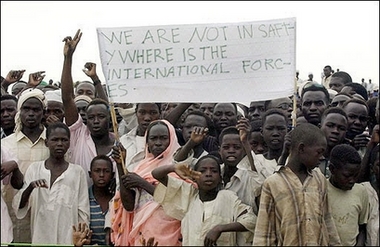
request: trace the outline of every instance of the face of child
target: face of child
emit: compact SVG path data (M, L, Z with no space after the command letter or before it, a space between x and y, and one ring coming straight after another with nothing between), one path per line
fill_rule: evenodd
M322 136L316 140L315 141L312 145L304 145L301 151L301 155L300 159L302 163L306 166L307 170L311 170L318 166L322 158L327 146L327 142L325 137L323 136Z
M337 167L332 164L330 164L331 177L330 178L331 183L336 187L342 190L351 190L357 180L360 170L360 164L356 164L348 163L347 164Z
M156 124L158 125L155 125L150 128L147 140L147 143L149 151L156 157L166 150L170 143L170 139L169 132L168 128L164 125L160 124Z
M344 108L344 112L345 111L348 117L348 130L351 134L356 135L363 133L363 132L367 126L368 122L368 112L366 106L358 103L353 102L349 102Z
M137 107L136 114L138 123L138 127L140 131L141 134L144 135L147 128L150 123L151 122L155 120L159 119L160 115L159 109L157 104L151 103L139 103Z
M342 115L338 113L330 113L323 119L321 125L321 129L324 133L326 137L328 146L331 147L335 146L341 143L342 143L345 138L347 127L347 119Z
M94 186L99 187L107 187L110 181L113 177L112 165L109 164L106 160L100 159L94 162L90 171L89 174L92 179Z
M106 106L102 104L95 104L97 105L92 105L88 108L86 113L87 119L87 126L93 136L101 136L108 135L109 131L110 116L108 110Z
M70 144L70 139L68 133L65 129L61 128L56 128L51 131L51 132L48 139L44 142L49 149L51 157L52 156L58 158L63 158L69 148Z
M213 116L213 120L215 128L219 131L220 131L224 128L230 126L235 126L237 123L237 118L236 109L235 109L233 104L229 103L217 103L214 109Z
M274 114L267 116L263 124L263 132L262 130L264 140L267 145L269 149L276 150L283 148L284 139L287 132L287 123L285 119L282 115Z
M241 160L244 156L245 154L239 135L235 134L227 134L223 136L222 141L219 152L221 156L223 163L228 166L236 166Z
M191 135L192 132L194 127L201 127L206 128L207 126L207 122L205 118L201 116L197 115L189 115L185 120L182 126L182 133L183 137L186 142L190 139Z
M201 162L198 166L197 171L201 172L201 176L200 177L197 181L198 187L199 190L208 191L213 190L218 187L221 182L221 177L219 164L213 159L211 158L206 158L203 160L199 162Z
M267 148L262 135L261 132L257 131L253 131L255 132L251 132L250 136L249 141L251 148L254 152L256 154L262 154L267 151Z

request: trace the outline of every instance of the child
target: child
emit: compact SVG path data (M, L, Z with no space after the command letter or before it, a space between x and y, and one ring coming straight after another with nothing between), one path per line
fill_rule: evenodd
M18 191L13 200L13 208L18 219L22 219L31 208L31 225L32 243L45 244L72 244L72 225L76 225L80 222L89 223L90 213L88 190L85 172L79 165L69 163L65 160L65 156L70 144L70 132L67 126L61 122L57 122L48 126L45 144L49 149L50 155L48 159L32 163L26 170L24 186Z
M175 161L182 161L188 158L190 153L191 158L192 156L190 167L193 168L196 162L200 157L209 154L204 148L203 143L205 139L208 134L209 126L212 124L205 113L198 111L193 111L187 114L182 125L182 137L186 143L178 149L174 156ZM195 140L192 140L192 136L194 131L199 138Z
M262 154L267 152L267 147L262 134L260 130L259 131L255 130L251 130L250 136L249 137L249 141L252 151L254 151L255 154Z
M105 228L105 221L108 217L107 216L109 208L109 202L113 196L109 189L109 185L114 176L113 168L113 164L111 160L108 156L104 155L98 155L94 157L90 165L89 177L92 179L93 185L89 187L88 191L89 195L90 209L90 228L92 232L91 244L104 245L110 245L110 228Z
M263 184L262 189L259 209L253 242L254 246L274 245L281 246L289 245L298 246L313 245L317 246L340 245L340 240L330 213L327 198L327 181L317 167L327 145L325 136L318 127L310 123L306 123L295 127L292 132L289 157L285 166L278 166L277 171L266 179Z
M341 240L342 245L347 246L364 246L366 235L366 227L369 210L369 199L365 187L360 184L356 183L361 167L361 158L358 152L355 148L347 144L338 144L331 150L329 167L331 172L328 185L328 195L332 213L337 230Z
M211 155L207 155L200 158L192 171L187 165L182 163L174 164L158 167L152 171L153 177L160 181L154 193L154 199L162 205L167 214L181 221L181 230L183 238L182 246L234 246L237 244L235 232L246 231L253 231L255 218L251 207L242 203L235 193L229 190L220 190L222 180L220 167L218 159ZM183 179L191 179L196 181L197 187L180 179L168 176L170 172L174 172Z

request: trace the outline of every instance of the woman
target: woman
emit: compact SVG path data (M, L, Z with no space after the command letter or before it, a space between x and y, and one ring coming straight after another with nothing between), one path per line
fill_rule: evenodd
M173 218L167 215L159 204L153 200L153 193L158 181L151 176L151 171L159 166L171 164L173 161L173 155L180 146L178 143L174 128L167 120L155 120L149 124L145 135L146 141L145 154L145 158L139 162L132 172L124 174L122 167L122 162L125 150L121 144L114 148L113 153L113 157L117 163L118 171L120 182L120 189L116 192L111 209L111 224L112 228L111 239L115 246L142 245L142 240L154 237L158 245L173 246L181 246L180 221Z

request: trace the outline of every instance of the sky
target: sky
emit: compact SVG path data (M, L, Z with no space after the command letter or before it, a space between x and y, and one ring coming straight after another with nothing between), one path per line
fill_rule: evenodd
M73 81L89 80L82 70L85 62L93 62L97 64L97 71L101 80L104 81L101 65L96 29L100 27L136 27L143 26L247 22L296 17L296 69L300 71L300 78L306 80L309 72L314 73L314 80L320 82L324 65L330 65L334 71L347 71L355 82L360 82L363 77L367 83L370 78L373 84L378 85L379 81L379 1L90 1L1 1L1 74L4 78L10 70L26 69L23 80L27 81L29 73L45 71L45 81L60 81L63 62L63 37L74 36L79 28L83 34L74 55L73 68Z

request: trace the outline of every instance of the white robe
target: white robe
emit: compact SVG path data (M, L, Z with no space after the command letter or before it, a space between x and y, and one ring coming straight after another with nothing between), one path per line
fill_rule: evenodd
M227 190L220 190L217 196L214 200L206 202L202 202L199 198L198 190L190 184L179 179L173 178L169 176L167 187L160 183L156 188L154 194L154 199L163 206L165 213L181 221L181 230L183 239L182 246L203 246L206 234L215 226L221 224L226 224L234 222L239 222L249 230L253 233L255 225L255 216L250 206L242 203L235 192ZM217 240L217 246L236 246L237 242L236 237L236 232L223 232ZM248 213L242 214L245 210Z
M55 181L51 188L34 188L25 207L19 209L19 205L21 201L22 194L31 182L40 179L45 179L50 187L51 172L45 168L45 161L39 161L31 164L28 168L25 174L25 183L21 190L19 190L13 200L12 205L16 213L17 218L22 219L26 214L29 209L31 209L31 227L32 243L49 244L72 244L72 225L78 225L78 222L86 222L89 226L90 212L88 190L86 176L83 168L78 165L70 163L68 167Z

